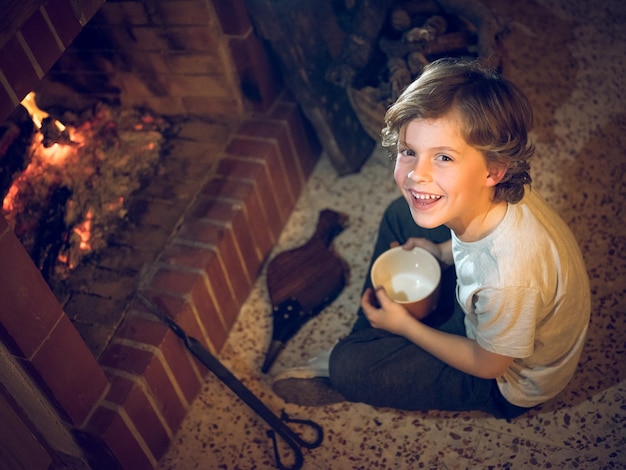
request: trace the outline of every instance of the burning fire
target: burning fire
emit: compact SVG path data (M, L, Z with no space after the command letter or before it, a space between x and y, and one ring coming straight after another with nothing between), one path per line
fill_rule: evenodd
M34 93L29 93L22 103L29 113L37 130L31 142L28 165L13 182L2 202L3 213L40 268L54 258L53 275L60 275L74 268L85 255L104 247L115 228L128 213L124 206L130 195L139 188L141 179L154 172L159 157L164 121L137 111L119 111L100 103L86 120L73 125L66 125L37 106Z
M42 181L54 186L56 182L63 181L62 175L66 171L65 167L75 162L79 157L80 149L84 147L84 137L77 128L68 128L58 120L51 118L49 114L39 108L35 101L35 93L30 92L21 103L31 115L34 124L39 131L33 139L31 146L31 161L23 172L13 183L3 201L2 208L8 219L14 226L17 221L17 211L21 209L23 204L18 203L21 193L31 189L33 181ZM92 248L91 237L94 214L90 207L83 216L78 215L78 221L73 221L71 231L78 236L78 249L83 253L88 253ZM75 265L72 258L79 258L80 256L70 257L59 252L59 260L68 265L69 269L73 269ZM45 130L46 125L53 130ZM40 191L48 191L43 186ZM53 142L50 135L55 137Z
M33 157L30 163L20 177L13 183L3 201L3 210L5 214L10 214L15 208L15 200L20 189L20 180L25 180L29 179L30 175L39 173L44 170L49 166L61 166L67 161L72 153L76 150L73 146L56 143L48 147L43 145L44 134L39 133L36 136L31 147ZM30 92L21 103L31 115L34 124L40 131L42 128L42 123L50 119L49 114L42 110L36 105L34 92ZM52 122L56 129L61 133L67 132L66 126L59 121L55 119Z

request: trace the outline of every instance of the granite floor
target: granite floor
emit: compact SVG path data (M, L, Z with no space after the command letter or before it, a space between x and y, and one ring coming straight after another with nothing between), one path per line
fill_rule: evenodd
M503 71L526 91L535 107L537 155L533 168L534 187L546 197L571 226L583 250L590 277L592 293L592 321L587 341L576 377L558 397L512 422L497 420L481 413L411 413L347 403L315 408L286 404L271 392L270 378L259 371L271 336L270 309L264 275L259 278L219 358L275 413L285 410L293 417L313 420L322 426L326 435L320 448L304 451L304 469L367 469L568 468L585 469L626 468L626 280L626 156L626 109L623 92L626 69L626 4L619 0L522 0L515 2L488 0L484 1L509 28L502 40ZM327 158L321 158L274 252L302 245L311 236L320 210L328 207L348 214L351 226L334 240L334 248L351 266L350 282L338 299L292 338L270 372L293 366L331 345L351 328L379 219L388 202L398 195L392 179L392 163L381 150L376 150L359 173L338 178ZM159 466L159 470L276 468L266 424L211 374Z

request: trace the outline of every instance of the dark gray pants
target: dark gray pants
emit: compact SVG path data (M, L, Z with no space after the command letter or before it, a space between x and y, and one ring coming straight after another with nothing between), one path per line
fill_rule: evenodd
M332 384L350 401L367 403L374 406L416 411L437 410L460 411L479 410L487 412L499 418L515 418L529 409L509 404L501 394L494 379L483 379L467 374L447 365L405 338L371 327L360 308L356 323L351 333L334 347L330 360L330 376ZM372 258L372 262L395 241L402 244L410 237L423 237L439 243L450 238L450 230L443 226L435 229L423 229L415 224L405 201L401 197L387 208L380 225L378 237ZM454 269L450 268L442 273L440 300L437 310L430 315L425 323L443 331L465 336L464 315L456 301L455 292L456 277ZM371 286L368 270L364 288Z

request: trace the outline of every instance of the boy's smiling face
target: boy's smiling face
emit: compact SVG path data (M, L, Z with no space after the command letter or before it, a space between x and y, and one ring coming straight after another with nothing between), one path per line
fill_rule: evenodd
M495 186L504 174L505 169L490 171L482 153L467 143L461 133L459 122L452 113L438 119L414 119L404 126L400 134L394 177L403 195L409 204L413 218L418 225L425 228L432 228L445 224L463 241L474 241L483 237L496 227L506 212L506 203L493 201Z

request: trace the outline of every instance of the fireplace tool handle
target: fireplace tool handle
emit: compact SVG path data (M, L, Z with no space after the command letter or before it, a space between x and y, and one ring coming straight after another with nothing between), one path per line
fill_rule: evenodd
M303 462L303 456L300 447L311 449L319 447L323 439L323 430L320 425L310 420L292 419L283 410L280 419L262 402L212 354L196 339L187 335L183 329L166 314L167 308L159 297L153 302L141 293L137 293L138 297L145 306L168 326L175 334L181 338L189 351L198 359L240 398L272 428L266 433L272 440L277 467L281 470L297 470L302 468ZM294 455L295 461L291 467L284 466L280 458L276 437L276 433L287 443ZM292 423L311 428L314 433L314 438L310 441L304 439L290 428L286 423Z

